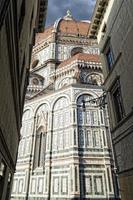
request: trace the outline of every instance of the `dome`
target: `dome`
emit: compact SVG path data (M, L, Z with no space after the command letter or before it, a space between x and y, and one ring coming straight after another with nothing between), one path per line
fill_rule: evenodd
M73 35L87 37L89 32L90 26L91 23L88 21L78 21L74 19L70 11L68 10L66 15L62 18L60 18L55 21L54 25L47 27L43 33L40 33L37 35L36 42L37 43L51 35L54 31L55 32L62 35L64 34L65 35Z
M88 31L90 26L90 23L81 21L71 20L62 19L61 21L60 19L60 22L57 28L57 32L63 33L65 34L69 34L82 36L86 36L88 35Z

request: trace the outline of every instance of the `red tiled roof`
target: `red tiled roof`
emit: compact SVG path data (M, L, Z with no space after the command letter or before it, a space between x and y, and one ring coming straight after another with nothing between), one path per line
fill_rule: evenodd
M60 68L72 63L74 60L77 60L89 62L93 62L100 63L100 60L99 55L95 54L89 54L83 53L79 53L74 56L62 62L58 67L59 68Z
M43 33L38 33L36 36L36 42L35 40L36 44L42 41L44 41L42 40L46 38L52 33L53 29L53 26L48 26L50 27L47 27Z
M40 42L44 39L48 37L50 34L51 36L51 34L54 29L59 33L69 34L79 36L77 35L82 36L88 36L88 34L90 27L91 23L80 21L73 20L69 20L61 19L58 24L57 26L57 30L56 28L54 28L54 24L53 26L50 26L46 28L45 29L43 33L38 33L36 37L36 44Z
M64 33L72 34L76 34L76 35L78 34L83 36L87 36L88 34L89 29L90 27L90 23L86 22L79 21L73 20L66 20L62 19L59 24L58 28L59 32Z

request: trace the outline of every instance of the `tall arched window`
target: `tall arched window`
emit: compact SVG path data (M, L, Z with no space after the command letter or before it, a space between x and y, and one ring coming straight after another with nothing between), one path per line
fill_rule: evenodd
M46 146L46 134L48 133L44 132L44 127L40 127L38 131L37 132L36 136L35 151L34 166L34 168L44 166L45 162Z
M80 96L77 101L77 113L78 129L79 147L83 148L86 147L96 147L100 145L99 142L100 138L99 134L100 134L98 129L96 128L99 124L99 112L97 107L95 101L91 101L89 100L94 99L94 97L90 95L86 94Z
M68 99L65 97L63 97L56 101L56 102L53 109L54 113L53 114L53 152L55 152L68 148L70 144L70 132L68 128L67 127L69 126L70 122L70 113Z
M32 146L28 145L28 141L30 141L26 138L32 133L32 121L31 123L32 111L29 109L28 109L24 111L22 119L22 127L20 132L21 136L21 139L19 145L18 153L18 157L22 157L28 154L30 154L30 147Z
M48 120L48 106L45 104L43 104L38 110L36 114L36 138L35 143L34 160L34 168L41 167L45 165L45 161L46 147L47 134Z

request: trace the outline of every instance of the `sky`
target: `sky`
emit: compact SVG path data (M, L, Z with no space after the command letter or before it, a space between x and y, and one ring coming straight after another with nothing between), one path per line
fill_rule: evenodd
M96 0L48 0L48 7L46 23L46 27L53 24L56 20L57 19L66 15L66 11L69 10L70 10L74 18L74 19L79 20L90 20L91 18L95 3Z

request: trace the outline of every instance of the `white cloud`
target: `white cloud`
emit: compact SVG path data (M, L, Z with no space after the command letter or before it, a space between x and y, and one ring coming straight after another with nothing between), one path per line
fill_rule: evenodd
M49 0L48 7L47 23L45 24L49 25L54 23L56 19L57 19L64 16L65 15L67 10L70 9L75 19L80 20L89 20L91 17L94 5L95 5L95 0Z

